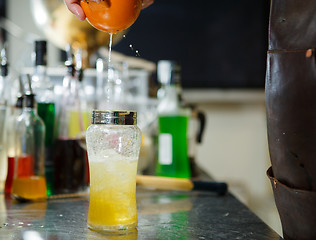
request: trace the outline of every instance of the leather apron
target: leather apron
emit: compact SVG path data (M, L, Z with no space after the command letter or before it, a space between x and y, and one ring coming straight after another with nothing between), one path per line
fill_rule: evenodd
M271 0L269 34L269 47L267 55L266 84L266 105L269 149L272 168L267 172L272 184L276 203L279 212L285 239L316 239L316 50L316 0Z

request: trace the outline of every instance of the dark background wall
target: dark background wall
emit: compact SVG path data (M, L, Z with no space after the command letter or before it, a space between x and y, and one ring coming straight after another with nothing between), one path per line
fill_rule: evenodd
M182 84L184 88L263 88L264 86L267 38L269 2L265 0L222 0L218 1L206 0L195 1L189 0L155 0L155 4L142 11L139 18L131 28L124 39L114 46L114 50L131 56L135 55L135 49L139 50L140 57L156 62L162 59L168 59L177 60L182 66ZM133 45L133 50L128 46Z
M3 17L7 16L6 15L6 0L0 0L0 18ZM1 43L5 42L6 38L6 35L4 30L2 29L0 29L0 41Z

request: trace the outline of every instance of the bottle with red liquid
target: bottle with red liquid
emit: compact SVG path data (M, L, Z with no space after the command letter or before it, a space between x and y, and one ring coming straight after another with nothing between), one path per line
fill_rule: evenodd
M16 118L15 109L16 111L16 106L17 87L15 87L15 79L9 70L9 64L7 56L6 43L0 51L1 62L0 60L0 136L2 136L2 142L0 138L0 193L4 186L4 192L7 193L7 188L6 184L7 175L12 172L9 177L11 180L11 184L12 186L13 174L13 169L9 169L14 161L14 154L12 158L8 159L8 155L12 155L12 147L13 147L11 139L15 131L14 121L12 120ZM5 110L3 107L3 103L5 103ZM22 103L20 100L20 104L22 107Z
M15 156L15 139L16 123L17 119L22 113L23 99L23 95L21 94L17 99L16 104L14 108L11 117L10 115L8 119L7 130L7 156L8 166L6 179L5 184L5 194L11 194L13 181L14 174Z
M31 91L24 95L23 106L22 114L17 119L15 137L15 160L14 175L12 189L12 196L17 199L22 200L32 200L45 199L47 190L46 186L45 171L45 126L41 118L37 114L35 96Z
M8 100L6 96L6 92L7 93L9 89L7 87L8 82L7 79L7 65L5 60L5 65L3 65L3 59L1 59L0 78L0 193L3 191L4 187L4 183L6 176L7 169L6 152L6 117L8 114Z
M58 129L58 136L55 145L55 157L54 161L55 165L55 191L57 194L68 193L73 193L85 190L87 186L87 176L86 172L87 164L87 157L85 147L85 140L84 136L86 127L85 127L83 115L83 102L80 95L80 84L76 72L71 50L67 48L68 59L65 64L67 68L67 73L63 80L63 91L57 125Z

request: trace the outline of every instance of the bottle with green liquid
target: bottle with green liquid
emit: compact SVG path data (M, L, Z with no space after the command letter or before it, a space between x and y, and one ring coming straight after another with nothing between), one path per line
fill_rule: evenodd
M179 92L180 76L180 66L173 61L162 60L158 62L157 71L158 75L158 79L162 85L162 86L158 94L160 101L158 108L158 123L159 127L158 144L158 158L156 168L156 175L161 176L184 178L190 178L190 167L188 155L187 133L188 127L189 115L188 111L180 106Z
M54 194L54 161L53 157L55 136L55 112L54 87L53 83L49 79L47 72L47 42L42 40L40 41L35 41L35 63L34 72L32 76L32 87L36 95L37 107L37 111L39 116L43 121L46 129L45 142L45 173L47 184L47 195L49 196Z

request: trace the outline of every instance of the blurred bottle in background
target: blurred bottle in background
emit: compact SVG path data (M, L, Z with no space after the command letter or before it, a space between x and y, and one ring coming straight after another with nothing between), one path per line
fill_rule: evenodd
M24 91L22 80L21 76L19 79L20 85L20 91L17 97L16 96L16 101L15 105L12 109L12 114L9 115L8 118L6 130L7 142L7 147L6 145L7 151L7 164L8 162L7 174L5 184L5 192L6 194L10 194L12 190L13 179L14 175L15 164L15 160L16 152L15 154L16 134L16 126L18 117L22 114L23 105Z
M9 64L7 57L6 43L4 43L0 53L1 60L0 61L0 82L5 86L1 88L4 94L0 94L4 97L2 98L6 103L6 112L3 116L1 112L0 118L5 118L5 127L2 134L4 134L3 139L5 144L3 145L4 149L2 152L1 161L4 161L0 164L1 180L4 175L5 182L5 193L8 193L7 189L9 185L12 186L13 176L13 169L12 167L14 163L14 150L13 152L14 144L13 137L15 133L15 121L17 116L21 114L22 104L22 95L18 92L22 90L15 84L19 83L12 73L10 73ZM9 174L10 183L11 184L7 185L8 174ZM16 111L16 106L19 106L19 111ZM16 97L20 96L20 98ZM10 191L11 193L11 186Z
M162 84L162 88L158 92L158 97L160 100L158 107L158 156L156 168L156 175L163 176L183 178L190 178L190 166L188 156L188 125L190 113L188 110L181 107L180 98L180 67L176 62L172 61L163 60L158 62L157 69L158 81Z
M45 143L45 172L47 183L47 196L54 194L54 162L53 158L55 134L55 114L54 91L54 86L47 75L47 41L35 41L35 61L34 72L32 76L32 87L34 92L36 96L37 106L37 112L40 117L44 122L46 128Z
M65 63L68 71L63 80L63 90L57 124L58 132L58 136L56 141L54 157L55 165L55 187L56 193L71 193L85 190L87 183L87 176L86 172L87 156L85 148L85 140L84 135L86 129L82 113L82 105L83 103L80 94L81 93L79 81L76 74L73 56L70 47L67 48L67 60Z
M4 185L6 177L7 171L7 163L6 142L6 130L5 132L6 126L7 108L8 104L7 93L8 90L7 85L7 75L8 75L6 59L2 58L1 59L1 64L0 85L0 191L1 193L4 189Z
M35 97L31 90L31 81L29 81L30 90L24 95L22 114L17 118L15 137L15 161L16 165L14 169L14 176L12 190L12 196L19 199L32 200L47 198L47 191L45 175L45 126L43 121L37 114L37 109Z
M82 59L82 50L78 48L74 57L75 62L72 66L67 66L69 70L68 72L72 71L73 73L68 75L72 77L71 78L70 84L73 89L76 100L73 108L67 109L70 110L70 116L68 124L68 133L70 138L80 138L84 137L86 129L87 129L91 122L92 106L88 103L86 95L83 86L83 81L82 83L83 78ZM78 115L81 114L81 116ZM72 61L74 60L69 60Z
M121 109L128 110L130 109L130 104L132 104L127 101L131 99L127 88L127 83L129 76L128 64L125 62L115 62L113 61L109 62L101 58L97 60L96 64L97 76L97 105L96 103L98 109L115 110Z

